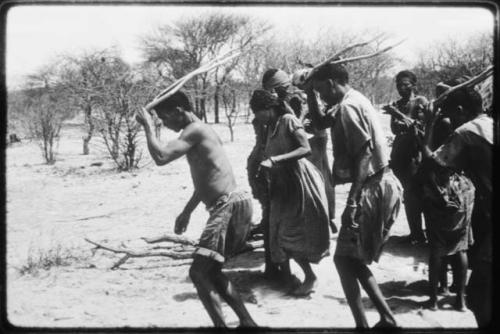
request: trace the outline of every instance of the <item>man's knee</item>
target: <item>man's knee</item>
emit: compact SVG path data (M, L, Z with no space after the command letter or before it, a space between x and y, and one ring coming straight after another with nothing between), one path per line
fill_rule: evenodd
M189 270L189 275L191 279L195 284L212 276L212 271L213 271L216 265L215 261L205 257L197 255L195 255L194 260Z

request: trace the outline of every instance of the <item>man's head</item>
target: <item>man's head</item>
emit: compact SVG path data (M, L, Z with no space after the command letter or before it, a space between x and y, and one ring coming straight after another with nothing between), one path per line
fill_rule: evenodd
M321 99L330 105L334 105L340 102L344 96L348 88L348 84L349 76L347 71L343 65L339 64L325 64L318 69L316 73L313 74L312 79L313 88L320 94Z
M171 96L165 100L159 103L154 109L157 115L162 121L164 125L168 128L173 130L177 132L183 129L186 125L186 113L192 112L192 106L186 94L182 91L178 91Z
M402 98L409 98L414 91L417 81L416 75L413 72L406 70L402 71L401 71L397 74L395 79L398 92Z
M277 69L268 69L264 74L262 80L262 87L266 90L272 92L276 92L279 97L283 98L288 88L291 84L291 79L289 75L285 72L281 70Z
M473 119L483 112L483 107L482 98L479 92L478 92L472 87L459 89L458 91L452 93L442 102L441 109L444 117L449 117L453 128L455 128Z

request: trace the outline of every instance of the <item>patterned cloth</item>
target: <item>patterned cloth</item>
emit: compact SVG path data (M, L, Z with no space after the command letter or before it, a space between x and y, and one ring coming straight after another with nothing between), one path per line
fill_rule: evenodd
M362 188L360 198L356 208L355 220L360 227L356 229L346 226L342 226L338 236L335 256L343 256L355 258L360 260L369 265L373 261L378 262L384 244L389 237L389 231L396 219L400 209L401 203L402 188L400 183L389 168L385 168L376 174L368 178Z
M270 170L270 232L270 246L271 260L276 263L280 263L290 258L300 259L315 263L319 262L324 256L328 255L329 247L329 222L328 205L323 178L317 168L305 158L294 161L280 163ZM291 114L285 114L279 118L274 130L268 132L265 154L269 157L293 151L297 147L294 132L303 127L299 120Z
M252 202L250 194L246 192L236 192L221 196L212 207L208 208L210 215L194 254L208 257L214 260L222 263L228 258L236 254L244 248L247 239L250 231L251 220L253 212L252 209Z
M460 251L466 251L473 242L473 237L471 227L471 221L474 203L474 197L475 189L470 179L447 168L429 164L429 168L422 168L419 172L417 178L420 182L422 186L419 195L422 199L426 226L426 230L431 252L441 257L455 254ZM428 164L424 163L422 167Z
M433 153L434 160L441 165L445 167L450 167L465 172L471 179L476 189L474 209L472 221L472 227L474 235L475 243L471 250L473 254L473 260L492 261L492 221L491 217L492 203L492 182L493 122L492 118L482 113L481 115L457 128L444 144Z

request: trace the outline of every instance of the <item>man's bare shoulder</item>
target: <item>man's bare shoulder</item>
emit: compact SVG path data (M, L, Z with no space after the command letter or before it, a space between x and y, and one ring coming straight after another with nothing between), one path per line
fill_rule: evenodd
M198 142L205 140L214 140L219 141L219 138L216 133L211 127L211 126L202 122L193 122L187 126L182 133L181 136L182 139L191 141Z

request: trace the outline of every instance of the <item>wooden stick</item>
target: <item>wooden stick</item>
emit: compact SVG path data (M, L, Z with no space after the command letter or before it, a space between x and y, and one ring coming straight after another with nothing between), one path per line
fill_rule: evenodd
M136 258L149 257L160 256L169 257L176 260L184 259L188 259L192 257L192 252L176 252L162 251L156 252L144 251L146 252L135 251L123 248L117 248L106 246L101 244L85 238L86 241L94 245L96 249L94 250L101 249L120 254L126 254L110 268L112 269L116 269L130 258Z
M342 54L356 47L365 45L375 40L379 36L367 42L360 43L356 44L350 46L330 57L325 61L314 67L308 74L304 82L308 82L321 66L323 66L329 63L334 64L341 64L354 61L371 58L377 56L390 50L398 46L406 40L404 39L393 45L389 46L370 54L364 55L348 58L343 59L335 60L339 54Z
M242 54L239 51L221 60L215 62L213 61L208 64L201 67L191 72L177 81L166 89L161 93L151 102L145 107L146 110L150 110L163 101L172 95L176 92L188 81L194 77L200 74L205 73Z
M377 35L373 38L371 40L359 43L356 43L349 46L338 52L321 63L318 67L322 67L321 66L336 60L336 58L337 58L351 50L355 48L361 47L369 44L374 41L378 38L382 36L384 34L380 34L378 35Z
M178 79L173 83L157 95L154 99L156 99L160 97L178 85L189 73L179 79ZM237 50L238 49L235 49L231 50L225 54L215 58L207 63L207 64L200 66L197 70L208 67L209 66L213 64L217 61L227 56L233 52Z
M184 245L194 246L197 245L197 241L189 239L189 238L182 236L167 234L161 236L149 238L143 237L141 239L148 243L157 243L165 241L183 244Z
M435 99L432 103L434 108L435 108L441 103L451 94L463 88L473 86L484 80L488 77L493 74L493 66L491 66L476 76L470 79L463 83L452 87L444 92Z
M335 61L331 62L331 64L341 64L354 61L371 58L386 52L398 46L404 42L406 40L402 40L394 45L388 46L380 50L370 54L364 55L348 58L342 59Z

